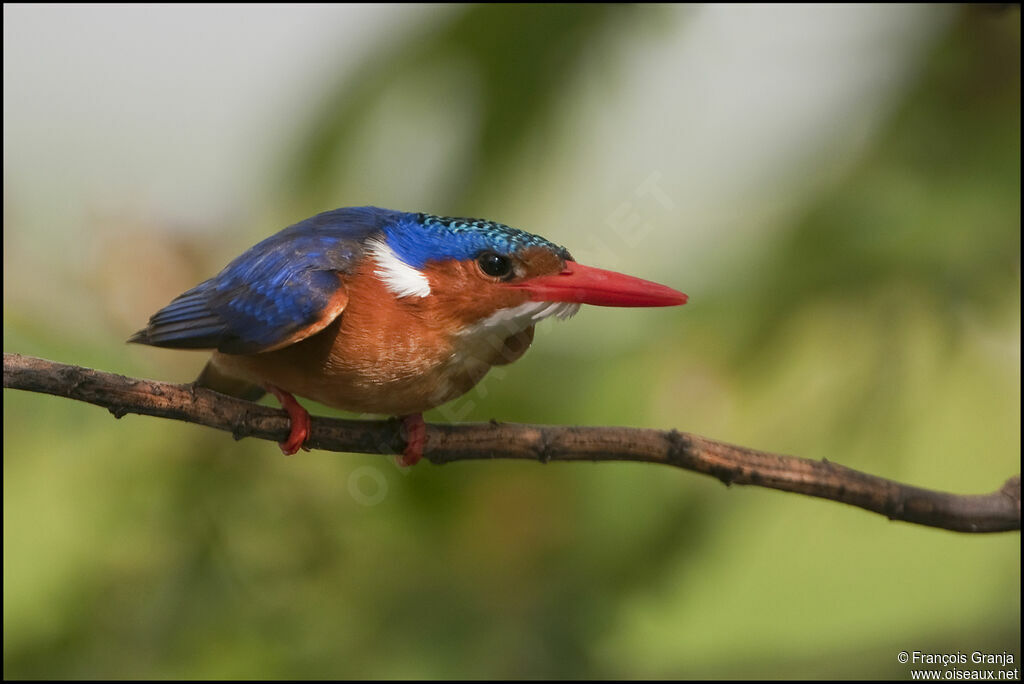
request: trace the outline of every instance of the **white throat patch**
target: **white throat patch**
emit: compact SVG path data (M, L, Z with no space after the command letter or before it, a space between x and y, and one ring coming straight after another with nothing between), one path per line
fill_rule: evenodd
M543 319L553 315L563 319L570 317L578 311L580 305L575 303L547 302L527 302L518 306L500 310L481 320L466 327L457 333L457 345L450 362L453 366L473 373L485 373L492 363L496 350L501 349L505 340L514 335L523 331Z
M367 249L377 265L375 272L384 282L387 288L399 298L410 296L425 297L431 294L431 289L427 277L420 271L402 261L387 244L385 240L380 238L372 238L367 243Z
M491 333L497 333L507 336L521 331L545 318L553 315L563 320L573 316L580 309L580 304L567 302L536 302L530 301L515 307L502 309L481 320L476 323L466 327L460 334L473 336Z

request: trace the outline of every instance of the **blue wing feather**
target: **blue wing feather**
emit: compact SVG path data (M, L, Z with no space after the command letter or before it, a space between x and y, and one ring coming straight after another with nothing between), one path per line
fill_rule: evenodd
M213 348L226 353L254 353L271 348L319 321L343 284L339 274L349 273L363 256L363 244L367 238L393 223L407 219L408 214L372 207L354 207L325 212L289 227L262 241L234 260L216 276L183 293L151 318L147 326L128 341L160 346L182 348Z

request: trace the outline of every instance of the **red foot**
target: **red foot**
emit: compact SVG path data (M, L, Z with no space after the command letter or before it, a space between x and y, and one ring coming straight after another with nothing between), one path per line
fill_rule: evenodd
M297 452L300 447L308 451L309 449L303 446L309 436L311 428L310 415L297 401L291 394L273 385L268 384L265 388L277 398L290 417L291 423L291 430L287 440L278 444L285 455L291 455Z
M406 467L414 465L421 459L426 441L425 423L421 413L406 415L402 419L406 437L406 446L401 457L397 461L400 466Z

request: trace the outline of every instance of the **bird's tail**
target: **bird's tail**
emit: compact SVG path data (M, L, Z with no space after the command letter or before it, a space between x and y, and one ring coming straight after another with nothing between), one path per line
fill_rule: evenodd
M225 374L221 371L210 361L206 365L194 383L196 386L208 388L220 393L251 401L258 401L267 392L263 387Z

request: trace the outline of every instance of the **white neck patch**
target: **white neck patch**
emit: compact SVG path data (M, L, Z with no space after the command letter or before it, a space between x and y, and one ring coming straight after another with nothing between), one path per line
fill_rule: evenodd
M456 368L467 369L473 372L484 372L492 365L495 352L501 349L505 340L514 335L523 331L543 319L553 315L565 319L578 312L580 305L575 303L549 302L527 302L518 306L502 309L475 323L467 326L457 333L456 347L450 361Z
M506 336L514 334L523 330L552 315L564 320L578 312L581 304L566 302L537 302L529 301L518 306L499 310L487 317L461 330L460 335L473 336L497 332Z
M383 238L371 238L366 245L368 250L377 265L375 272L383 281L388 289L399 298L410 296L425 297L431 295L431 289L427 277L420 271L402 261L387 244Z

